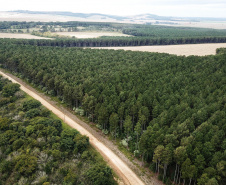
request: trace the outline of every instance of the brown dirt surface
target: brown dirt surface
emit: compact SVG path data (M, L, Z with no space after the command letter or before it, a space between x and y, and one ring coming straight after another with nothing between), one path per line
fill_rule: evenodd
M119 49L135 51L140 51L164 53L174 54L180 56L187 56L194 55L201 56L212 55L216 54L216 49L226 47L226 43L216 43L212 44L196 44L178 45L169 45L151 46L142 46L124 47L96 47L92 49L110 49L119 50Z
M0 74L5 77L9 79L13 82L21 85L21 89L28 94L42 103L42 105L46 107L50 110L66 123L73 128L77 129L81 134L88 136L90 140L90 144L100 153L108 164L112 167L115 172L124 183L130 185L141 185L145 184L152 185L162 185L162 182L158 181L156 177L151 177L150 174L145 174L138 168L139 164L135 161L131 162L112 142L105 137L99 132L90 127L89 125L82 121L77 118L76 116L66 109L58 106L56 102L53 101L47 96L42 93L37 92L36 90L28 85L20 79L16 77L11 74L7 73L0 69Z
M40 37L33 35L28 34L24 34L10 33L0 33L0 38L9 38L24 39L52 39L50 38Z

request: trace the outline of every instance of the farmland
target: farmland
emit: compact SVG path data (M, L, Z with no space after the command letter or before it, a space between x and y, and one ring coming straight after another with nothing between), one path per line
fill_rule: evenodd
M103 36L114 36L114 37L118 36L123 37L121 36L125 37L125 36L127 37L131 35L128 35L117 32L89 32L85 31L87 32L56 32L57 35L61 35L66 36L78 38L97 38Z
M61 39L46 43L36 41L35 44L42 45L78 47L107 47L135 46L165 45L188 44L215 43L226 43L226 30L221 30L202 28L176 27L149 25L126 24L116 23L90 22L74 22L69 22L0 22L0 32L7 33L21 33L28 32L33 35L40 36L55 38ZM77 36L79 38L68 38L67 35L75 37ZM28 42L31 44L33 42Z
M0 33L0 38L9 38L24 39L50 39L52 38L48 38L36 36L28 34L23 34L9 33Z
M165 53L174 54L179 56L183 55L186 56L195 55L199 56L214 55L216 54L216 49L226 47L226 43L218 43L216 44L198 44L180 45L176 45L158 46L144 46L126 47L100 47L97 49L103 49L126 50L135 51L152 52Z

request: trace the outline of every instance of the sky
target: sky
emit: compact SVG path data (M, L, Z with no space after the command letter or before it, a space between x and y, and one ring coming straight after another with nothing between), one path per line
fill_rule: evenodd
M159 15L164 16L194 17L221 17L226 18L226 0L65 0L61 1L57 0L0 0L5 2L3 2L0 7L0 11L24 10L37 11L68 11L78 13L98 13L116 15L124 16L127 15L131 15L146 14L146 13Z

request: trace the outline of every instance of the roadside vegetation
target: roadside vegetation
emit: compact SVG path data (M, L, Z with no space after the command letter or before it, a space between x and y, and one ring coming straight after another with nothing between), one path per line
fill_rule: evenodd
M110 134L112 138L121 140L121 145L135 156L148 163L151 170L159 174L159 178L167 184L176 183L206 185L219 184L223 185L226 180L226 113L226 101L225 97L226 87L226 56L225 49L218 49L216 56L198 57L194 56L186 57L179 57L174 55L143 52L137 52L117 50L102 50L75 48L45 47L35 46L25 46L8 43L7 40L1 40L0 49L0 62L1 66L33 84L51 96L55 96L78 114L85 116L106 134Z
M80 133L74 129L63 127L61 121L55 118L50 111L43 107L39 101L33 99L20 90L18 84L14 84L0 76L0 185L6 185L15 184L22 185L35 184L39 185L62 184L68 185L81 184L99 185L112 184L117 184L113 178L112 171L106 164L97 152L89 145L89 139L85 136L80 135Z

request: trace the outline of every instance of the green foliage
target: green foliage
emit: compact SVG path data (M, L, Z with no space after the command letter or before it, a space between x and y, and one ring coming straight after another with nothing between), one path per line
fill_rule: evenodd
M124 147L128 147L128 142L124 139L120 142Z
M13 100L13 104L9 102L0 107L0 184L4 185L9 184L81 184L90 181L88 176L84 175L88 170L92 171L93 166L101 164L101 168L108 169L106 165L93 149L89 148L89 141L87 137L80 135L75 129L62 129L62 125L60 120L53 119L54 116L37 101L30 98L24 98L27 96L23 96L18 99ZM106 181L115 184L112 173L107 174L107 170L102 170L108 175ZM0 77L0 81L3 85L2 92L5 85L10 86L9 80L5 84ZM18 95L15 94L8 99L11 99ZM98 176L97 171L91 174ZM0 100L4 98L0 94ZM21 94L21 90L17 92Z
M211 179L210 178L206 184L207 185L218 185L218 181L214 178Z
M37 108L41 106L41 103L39 101L32 99L31 100L25 101L23 104L23 111L29 111L31 109Z
M129 135L133 138L128 144L129 151L139 150L138 157L142 157L143 161L149 162L154 161L156 166L156 171L163 172L164 179L174 170L173 181L177 184L182 182L181 178L192 183L201 179L199 183L205 183L210 179L215 178L220 185L226 180L225 173L225 155L226 113L225 98L226 56L224 52L214 55L202 57L192 56L187 57L164 54L141 52L71 48L28 46L17 45L4 40L0 46L1 65L10 70L19 73L25 78L38 86L42 86L47 91L53 90L56 96L70 107L79 107L89 119L98 124L99 128L110 131L116 137L122 139ZM88 146L86 138L80 138L81 142L76 140L78 134L67 131L60 135L59 150L64 151L60 157L67 156L72 153L80 156ZM52 141L45 130L44 126L29 125L26 129L25 134L42 142L31 142L32 146L40 145L44 148L47 142ZM11 132L6 134L8 139L2 138L1 145L5 147L13 137ZM210 167L216 169L215 175L210 177L208 171ZM1 112L8 111L8 105L6 110L1 108ZM17 63L13 63L10 59L16 59ZM53 41L49 42L55 42L53 46L60 43ZM10 102L16 101L9 98ZM11 148L6 151L11 153ZM47 44L43 41L41 45ZM64 45L65 40L60 44ZM208 179L203 175L207 174ZM67 44L72 44L69 40ZM189 164L187 168L185 164Z
M209 179L206 173L202 174L202 175L198 180L198 185L205 185L209 180Z
M28 176L32 174L36 169L38 166L37 162L37 158L33 156L22 154L24 155L21 155L15 158L15 170L17 170L21 175Z
M76 107L75 112L81 116L84 116L84 110L82 109L77 108Z
M158 45L179 44L211 43L219 43L226 42L225 30L210 29L204 28L177 27L150 25L128 24L95 22L76 22L74 21L66 22L7 22L3 21L5 22L0 22L0 32L8 32L12 33L16 32L20 33L24 32L20 29L26 29L27 32L29 32L29 28L33 30L31 34L39 36L48 37L53 37L57 39L51 40L28 40L26 39L22 41L20 40L9 40L12 42L18 44L23 44L45 46L75 47L83 47L126 46ZM118 37L104 36L99 38L79 39L72 38L65 36L58 35L53 32L60 31L67 31L65 32L77 31L77 26L81 26L85 28L85 31L112 31L121 32L125 34L131 35L131 37ZM49 90L48 93L53 94Z
M85 173L85 174L88 180L87 183L87 185L104 185L108 184L109 185L113 185L117 183L114 181L110 178L109 178L112 174L112 172L110 168L108 167L106 167L101 164L97 164L93 166Z
M13 167L13 163L11 161L3 160L1 162L0 168L0 172L3 173L10 173Z
M158 175L158 180L162 181L163 179L163 175L161 174Z
M10 98L1 98L0 101L0 105L2 106L8 104L10 102Z
M8 97L13 96L18 90L19 92L20 86L19 84L7 84L9 85L5 85L2 90L2 94L4 97Z
M64 182L66 182L68 184L76 184L77 178L78 178L76 174L74 173L72 173L74 172L70 170L64 178Z
M30 110L26 112L25 117L29 118L33 118L39 115L40 115L40 111L37 109L30 109Z
M118 127L119 119L118 115L116 113L112 113L109 119L110 129L114 136L116 137L116 131Z
M51 112L47 109L48 108L42 107L40 111L40 116L45 117L46 117L50 116Z
M15 151L19 149L23 146L24 142L23 139L19 139L13 142L13 150L15 150Z
M4 131L8 130L10 120L8 118L4 118L0 117L0 131Z
M82 153L82 152L86 150L89 144L89 138L86 136L82 136L84 135L77 134L74 139L73 141L75 142L75 146L78 151Z
M225 54L226 52L226 48L217 48L216 53L219 54Z
M1 92L4 85L1 79L0 84L0 90ZM1 77L0 76L0 78L1 78Z
M132 121L132 117L128 115L125 120L124 126L125 132L127 135L127 136L131 134L132 132L133 126Z
M179 27L161 26L151 25L148 25L144 26L137 26L137 28L127 29L123 30L123 33L135 36L142 36L142 37L146 36L153 38L157 37L158 38L166 38L170 39L171 38L175 38L179 37L180 38L199 37L199 38L211 36L224 36L224 31L218 30L213 31L212 29L199 28L183 27Z

